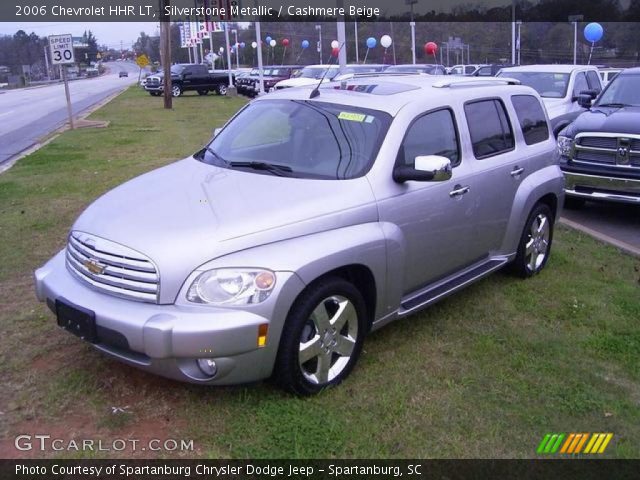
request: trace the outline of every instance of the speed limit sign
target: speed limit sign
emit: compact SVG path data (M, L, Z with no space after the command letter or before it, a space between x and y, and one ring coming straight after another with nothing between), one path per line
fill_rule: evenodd
M72 35L70 34L65 34L63 35L55 35L49 36L49 41L52 63L54 65L75 63Z

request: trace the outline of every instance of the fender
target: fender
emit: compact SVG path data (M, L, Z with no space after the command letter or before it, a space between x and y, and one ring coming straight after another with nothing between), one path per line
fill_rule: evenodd
M525 178L520 185L516 194L508 225L509 225L503 243L501 247L501 251L507 254L515 254L527 219L536 202L545 195L552 194L557 198L558 211L562 208L563 201L564 177L558 164L553 164L532 173Z

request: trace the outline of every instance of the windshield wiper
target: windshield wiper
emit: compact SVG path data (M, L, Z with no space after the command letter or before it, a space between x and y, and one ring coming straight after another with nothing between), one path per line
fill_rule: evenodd
M606 103L602 104L599 104L595 106L598 107L604 107L621 108L625 107L632 106L632 105L624 103Z
M293 173L291 167L285 165L273 164L265 162L251 161L252 162L243 161L239 161L233 162L233 161L228 163L228 166L235 168L237 167L242 168L250 168L256 170L260 170L267 171L276 175L281 176L291 176L287 174Z

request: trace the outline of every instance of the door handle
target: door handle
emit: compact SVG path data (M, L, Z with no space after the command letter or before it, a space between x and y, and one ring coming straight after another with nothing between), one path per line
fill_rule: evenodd
M513 177L517 177L523 173L525 168L516 166L510 173L511 176Z
M470 191L470 186L464 186L464 187L458 184L453 188L455 189L448 193L450 197L462 196Z

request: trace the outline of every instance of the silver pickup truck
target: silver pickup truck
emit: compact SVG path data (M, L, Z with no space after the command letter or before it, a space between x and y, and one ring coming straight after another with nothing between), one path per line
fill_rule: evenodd
M524 278L539 273L550 255L554 222L563 199L563 181L555 141L538 93L511 80L376 74L307 88L285 89L253 101L238 112L205 147L192 156L129 181L100 197L82 213L70 230L67 246L35 273L37 295L55 314L59 325L111 357L156 374L188 382L217 385L249 382L271 377L283 387L304 396L341 382L356 365L366 334L394 320L406 317L506 265Z

